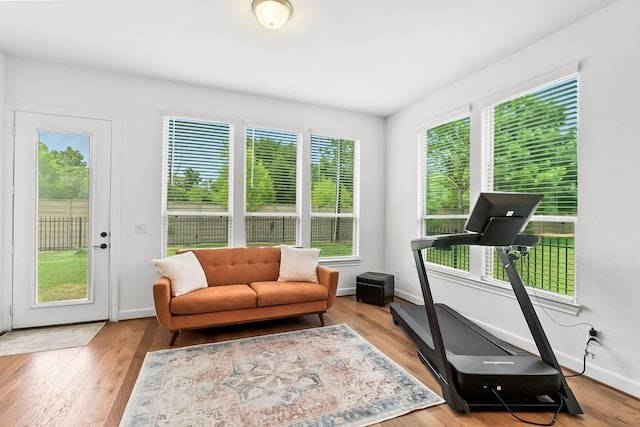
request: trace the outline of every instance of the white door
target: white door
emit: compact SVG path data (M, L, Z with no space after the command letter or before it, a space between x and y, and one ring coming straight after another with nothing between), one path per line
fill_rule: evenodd
M14 160L14 234L12 327L17 328L62 324L108 319L109 311L110 258L109 239L111 148L112 121L49 114L15 111Z

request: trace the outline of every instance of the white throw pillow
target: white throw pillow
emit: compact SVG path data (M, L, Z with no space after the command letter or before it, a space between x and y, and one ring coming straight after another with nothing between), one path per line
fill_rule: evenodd
M318 279L316 270L318 265L320 249L307 249L291 247L283 245L281 247L281 255L279 275L278 281L296 281L313 282L318 283Z
M168 277L171 281L171 292L173 296L179 296L193 291L199 289L208 287L206 276L200 263L194 253L190 251L163 259L152 259L151 262L162 275Z

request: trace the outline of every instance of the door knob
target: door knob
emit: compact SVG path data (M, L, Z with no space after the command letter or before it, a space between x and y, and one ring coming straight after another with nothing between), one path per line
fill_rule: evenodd
M105 243L103 243L99 245L95 245L92 247L97 248L105 249L109 246Z

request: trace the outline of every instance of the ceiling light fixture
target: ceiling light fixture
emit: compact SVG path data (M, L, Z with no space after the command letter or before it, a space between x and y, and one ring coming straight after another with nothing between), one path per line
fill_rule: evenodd
M253 0L252 6L253 11L261 25L269 29L279 29L287 22L291 15L293 10L292 6L288 0Z

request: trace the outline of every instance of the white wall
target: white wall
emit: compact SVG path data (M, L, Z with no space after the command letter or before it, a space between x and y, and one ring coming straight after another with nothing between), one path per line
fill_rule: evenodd
M478 104L486 98L571 63L580 62L579 86L579 219L576 227L577 293L581 311L575 316L548 309L555 319L565 324L589 322L603 332L602 347L592 347L597 357L588 360L587 375L640 397L640 365L637 361L640 345L638 337L640 290L635 221L640 208L637 186L640 181L640 133L637 128L640 115L640 31L636 18L640 15L640 1L623 0L554 35L540 41L493 65L411 105L389 118L387 128L386 270L401 272L397 288L399 295L421 301L421 294L408 241L417 237L417 191L416 132L419 123L442 115L465 105L472 105L472 133L477 136L479 113ZM433 285L436 299L445 302L471 318L475 319L497 334L529 349L535 348L524 323L515 300L444 279L435 279ZM556 325L543 312L537 311L561 364L580 371L588 327L564 328ZM477 154L479 149L476 143L471 152ZM472 135L472 144L480 140Z
M161 257L161 215L162 113L174 113L216 119L235 119L270 126L306 131L311 128L334 130L359 137L361 141L362 184L361 189L361 264L335 267L340 271L339 293L354 293L355 275L368 270L378 270L383 263L382 257L384 217L384 146L385 122L382 118L223 91L140 78L100 71L8 57L6 63L6 108L11 111L20 109L115 119L118 131L114 137L120 141L119 155L114 159L114 169L119 172L120 188L115 190L120 211L119 230L112 230L118 269L119 319L154 315L151 286L157 275L149 259ZM147 224L149 232L145 234L134 234L134 224ZM5 293L10 293L10 276L5 275L2 286ZM2 308L3 329L8 329L6 303ZM7 265L7 254L3 247L1 265ZM12 164L3 156L3 171ZM7 183L3 182L3 193L7 193ZM7 149L12 142L8 140L4 142ZM4 172L2 179L6 182L8 174Z
M10 321L8 308L11 295L7 286L2 286L3 283L10 283L11 279L10 271L11 255L11 247L10 243L11 229L10 203L11 201L11 169L6 167L11 158L11 152L8 142L7 134L11 132L4 127L5 121L5 69L6 59L4 53L0 52L0 326Z

